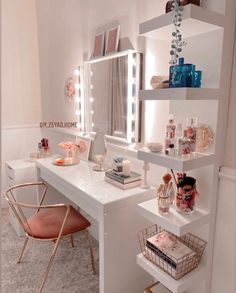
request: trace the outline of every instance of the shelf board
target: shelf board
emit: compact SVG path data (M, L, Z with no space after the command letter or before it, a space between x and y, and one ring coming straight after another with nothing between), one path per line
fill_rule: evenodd
M219 99L219 89L201 88L167 88L163 89L158 89L140 90L139 92L139 96L140 100L215 100Z
M174 279L162 270L157 266L143 256L142 252L141 254L137 255L137 264L150 274L153 277L157 280L172 292L175 293L181 293L187 289L194 286L194 283L205 278L206 274L206 267L202 264L201 264L195 269L194 270L183 277L181 279L177 280Z
M178 236L181 236L189 232L194 228L209 222L210 217L209 213L206 212L199 209L196 209L193 214L189 215L182 215L177 212L172 206L168 214L163 214L159 213L157 205L157 199L152 199L139 204L138 203L139 212L146 218L152 222L156 223L160 225L165 229L169 231Z
M184 158L180 156L173 157L162 153L156 153L152 152L147 148L145 147L140 150L138 150L137 157L139 159L150 163L159 165L167 168L172 169L183 172L191 170L213 164L215 163L215 154L206 154L196 153L190 157Z
M191 4L184 6L183 19L181 26L181 32L184 38L186 38L205 33L206 33L224 28L224 23L225 19L223 15L208 10L202 7ZM172 12L170 12L144 22L139 25L139 33L146 36L163 40L170 40L172 36L173 27L172 18Z

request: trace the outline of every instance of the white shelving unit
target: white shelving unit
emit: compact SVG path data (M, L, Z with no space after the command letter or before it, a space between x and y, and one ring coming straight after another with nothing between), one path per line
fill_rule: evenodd
M213 31L223 29L225 21L225 19L223 15L207 10L201 7L194 5L190 4L184 7L183 21L181 25L181 31L185 38L186 38ZM144 22L139 25L139 33L145 36L162 40L169 40L173 29L172 16L172 12L167 13Z
M189 232L193 229L201 225L209 223L209 218L210 216L208 212L198 209L196 209L194 213L186 216L179 214L172 206L168 214L162 214L158 212L157 203L157 199L153 199L137 205L139 209L141 214L146 218L152 222L157 223L167 230L178 236L181 236Z
M180 156L173 157L162 153L154 153L147 149L148 148L144 148L140 150L138 150L137 157L138 159L165 167L171 169L177 170L183 172L191 170L213 164L215 163L215 155L213 154L206 154L196 153L190 157L184 158Z
M174 279L146 258L141 254L137 255L137 263L141 267L173 293L193 292L197 284L205 282L205 290L200 293L210 293L213 254L214 246L215 218L217 206L218 178L219 169L223 162L223 150L222 143L225 139L228 106L230 86L230 70L233 57L233 39L235 19L235 11L236 5L235 1L231 1L225 0L225 16L192 4L184 6L183 19L181 26L181 32L185 38L193 37L199 35L219 30L223 30L223 40L222 57L219 61L221 66L221 74L218 88L173 88L149 90L141 90L139 94L140 100L156 100L160 101L169 100L199 100L199 104L203 100L214 100L218 101L218 108L216 125L215 144L215 149L213 154L197 154L189 158L175 157L167 156L161 153L152 153L147 148L139 149L137 155L138 159L182 172L192 170L211 165L213 166L207 174L212 175L208 182L211 187L211 192L206 195L209 197L209 204L205 210L196 209L192 215L184 216L177 213L173 207L167 215L163 215L158 212L156 199L150 200L139 204L138 207L140 214L152 222L160 225L165 229L179 236L183 235L202 225L208 225L207 249L208 253L198 267L179 280ZM157 39L170 41L173 29L172 16L172 11L144 22L139 25L139 33L144 36Z
M218 89L204 88L167 88L163 89L158 89L140 90L139 92L139 96L140 100L193 100L218 100L219 98L219 91Z
M206 268L207 267L202 264L201 264L193 271L188 274L182 278L178 280L173 279L169 275L159 268L154 264L143 256L143 254L139 254L138 256L137 254L137 263L145 270L154 278L160 281L163 285L174 293L181 293L188 288L195 285L196 283L204 278L206 274Z

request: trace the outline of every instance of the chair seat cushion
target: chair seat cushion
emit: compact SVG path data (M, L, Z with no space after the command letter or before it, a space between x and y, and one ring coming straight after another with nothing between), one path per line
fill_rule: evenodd
M29 226L25 222L24 225L27 233L31 236L36 238L45 239L57 238L59 234L66 212L67 207L63 206L62 207L48 208L43 208L37 213L30 217L27 221ZM85 229L91 225L90 222L71 206L70 207L70 211L65 224L62 234L62 237Z

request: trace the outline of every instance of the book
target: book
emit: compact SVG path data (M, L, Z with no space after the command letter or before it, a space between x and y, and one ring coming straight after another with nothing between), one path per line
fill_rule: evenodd
M158 256L161 258L171 266L176 269L179 264L184 260L188 260L195 256L196 253L191 249L180 241L179 241L177 237L166 231L162 231L156 235L151 237L147 239L146 244L147 248L148 248Z
M130 177L129 175L128 177L118 173L112 170L113 171L109 171L105 172L105 176L111 179L113 179L119 182L124 184L133 182L139 180L141 180L141 175L135 172L131 171Z
M141 184L141 180L136 180L136 181L124 184L110 178L106 176L105 177L105 181L106 181L124 190L140 186Z

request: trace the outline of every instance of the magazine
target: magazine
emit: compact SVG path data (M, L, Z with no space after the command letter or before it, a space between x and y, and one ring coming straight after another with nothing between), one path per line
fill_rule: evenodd
M146 244L147 247L151 250L157 255L164 260L173 267L175 268L184 260L190 259L190 258L194 257L196 253L191 249L180 241L172 234L166 231L162 231L156 235L151 237L147 239Z

